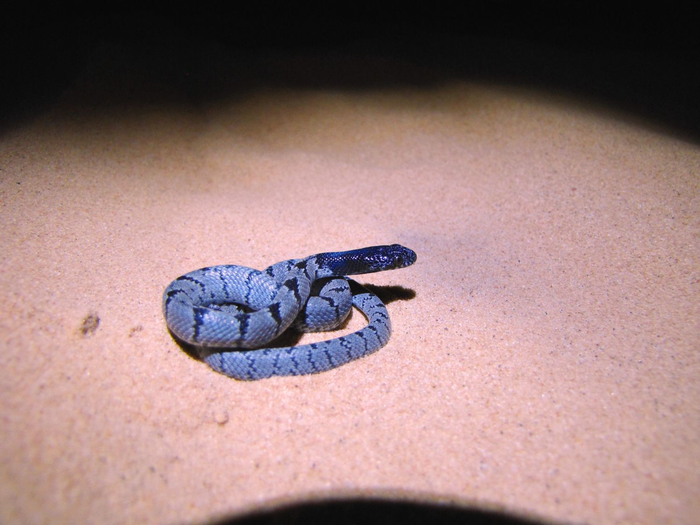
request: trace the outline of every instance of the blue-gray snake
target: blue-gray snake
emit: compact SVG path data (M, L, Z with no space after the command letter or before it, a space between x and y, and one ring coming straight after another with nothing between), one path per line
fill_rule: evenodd
M200 356L211 368L225 375L241 380L254 380L275 376L312 374L331 369L374 352L385 345L390 338L391 326L387 309L378 296L345 276L369 273L406 267L416 262L416 252L397 244L340 252L330 252L279 262L262 271L238 265L223 265L199 269L177 278L166 288L163 298L163 310L168 328L176 338L197 348ZM301 331L320 331L334 329L344 323L353 304L368 318L368 325L356 332L327 341L283 348L265 347L291 326Z

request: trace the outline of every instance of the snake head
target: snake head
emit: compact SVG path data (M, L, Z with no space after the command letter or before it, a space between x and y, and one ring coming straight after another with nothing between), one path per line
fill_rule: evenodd
M417 257L416 252L398 244L374 247L369 257L370 261L367 265L372 267L371 272L402 268L412 265L416 261Z
M370 273L394 269L403 268L411 265L416 261L417 257L415 252L398 244L392 244L365 248L352 252L355 256L356 267L353 273Z

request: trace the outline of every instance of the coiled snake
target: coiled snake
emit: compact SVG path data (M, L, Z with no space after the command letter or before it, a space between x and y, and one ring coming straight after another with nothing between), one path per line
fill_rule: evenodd
M391 329L388 313L380 298L345 276L369 273L406 267L416 262L416 252L397 244L386 246L377 246L342 252L330 252L279 262L262 271L235 265L224 265L199 269L177 278L166 288L163 298L163 310L168 328L179 339L196 347L203 361L220 373L241 380L255 380L277 375L303 375L325 371L376 351L388 342ZM353 304L369 319L369 324L359 331L327 341L298 346L279 348L262 348L292 326L301 331L319 331L332 329L342 324L350 312Z

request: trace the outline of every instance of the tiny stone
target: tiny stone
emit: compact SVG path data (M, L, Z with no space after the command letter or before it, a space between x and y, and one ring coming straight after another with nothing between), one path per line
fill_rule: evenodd
M222 425L226 424L228 422L229 418L227 411L223 409L217 409L214 413L214 418L217 424Z

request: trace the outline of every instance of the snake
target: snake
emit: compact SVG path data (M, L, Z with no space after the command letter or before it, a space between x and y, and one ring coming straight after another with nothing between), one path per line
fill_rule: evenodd
M391 244L346 251L320 253L299 259L289 259L272 265L262 271L239 265L221 265L202 268L178 277L167 286L163 295L163 312L168 329L175 339L194 347L202 360L217 372L239 380L255 380L276 376L296 376L323 372L373 353L387 344L391 333L391 325L387 308L379 297L347 276L363 274L408 267L418 259L414 251L398 244ZM368 324L356 332L325 341L298 346L276 347L271 343L289 328L302 332L326 331L340 327L347 319L354 305L368 319Z

